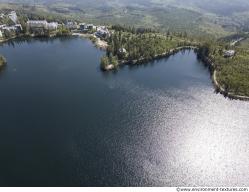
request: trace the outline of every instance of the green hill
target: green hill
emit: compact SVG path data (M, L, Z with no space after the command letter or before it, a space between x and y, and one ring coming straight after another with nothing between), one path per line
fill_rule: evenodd
M152 27L164 32L168 30L179 32L185 32L185 31L194 35L212 35L216 37L220 37L243 31L248 31L249 27L249 1L245 0L232 0L234 1L223 0L143 0L64 0L0 0L0 2L7 2L9 7L15 7L15 5L9 3L18 3L18 6L27 11L32 11L41 14L46 14L48 13L62 16L68 18L72 17L81 20L85 20L86 22L118 24L131 25L137 27ZM0 3L2 7L7 4Z

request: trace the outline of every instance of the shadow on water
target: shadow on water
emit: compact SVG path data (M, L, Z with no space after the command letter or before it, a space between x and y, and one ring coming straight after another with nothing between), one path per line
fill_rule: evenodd
M106 79L111 78L115 75L116 76L119 72L119 70L117 69L109 71L103 71L100 69L99 68L100 73L101 71L102 77ZM126 66L121 66L123 67L119 67L122 68Z
M109 71L101 71L104 77L111 76L111 75L115 75L117 74L119 70L125 69L127 66L130 71L136 70L141 68L152 67L153 67L162 61L166 63L169 59L169 58L174 56L175 55L180 53L183 54L187 54L191 53L192 50L190 49L184 49L166 56L159 57L151 60L146 61L136 64L128 64L119 66L118 69Z
M55 41L60 40L58 41L63 42L70 41L70 40L78 38L78 37L73 36L63 37L38 37L22 36L24 37L20 37L13 39L12 39L8 41L1 43L0 46L9 45L7 46L15 47L15 45L19 45L27 43L37 42L37 41L45 43L53 43Z

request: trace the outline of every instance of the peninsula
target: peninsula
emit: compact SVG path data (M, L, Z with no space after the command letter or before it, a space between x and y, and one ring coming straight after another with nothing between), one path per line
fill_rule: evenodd
M112 26L112 34L110 38L108 38L108 46L105 57L104 55L101 60L101 69L105 71L116 70L120 65L129 64L127 65L141 64L157 59L171 55L183 49L195 49L199 58L209 66L213 81L216 91L222 93L223 95L233 99L249 100L249 83L248 79L249 75L248 70L249 56L248 48L242 48L238 43L230 43L230 41L220 40L221 41L207 39L203 38L199 39L192 37L185 33L170 33L164 34L148 29L137 29L121 26ZM239 35L243 36L243 40L248 38L248 35L244 34Z
M120 25L96 25L74 20L66 20L62 18L41 17L32 15L30 18L19 13L18 15L14 10L9 13L1 16L8 22L0 24L0 41L3 42L15 38L24 36L39 37L57 37L74 35L89 38L96 46L106 50L106 55L101 58L100 64L100 68L105 71L113 70L117 70L119 66L124 64L131 65L140 64L165 57L184 49L196 49L199 58L209 65L211 73L213 77L213 81L217 91L233 99L238 99L249 100L249 83L248 79L249 75L248 69L249 57L249 47L240 45L248 39L249 35L245 33L237 34L235 39L234 37L220 39L216 39L204 36L202 37L192 35L185 32L174 32L168 31L165 33L149 28L137 28ZM2 66L6 63L6 59L2 59Z

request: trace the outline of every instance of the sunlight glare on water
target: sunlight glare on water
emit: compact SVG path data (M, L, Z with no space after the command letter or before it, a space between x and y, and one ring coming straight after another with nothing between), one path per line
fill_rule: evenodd
M180 52L173 56L143 65L131 67L126 66L115 72L103 73L99 70L99 59L105 53L95 48L90 41L78 38L66 38L61 39L20 41L11 44L3 44L0 51L8 59L8 66L0 73L0 115L1 119L0 138L0 186L163 186L249 186L249 102L230 100L214 92L208 69L196 59L196 54L192 51Z

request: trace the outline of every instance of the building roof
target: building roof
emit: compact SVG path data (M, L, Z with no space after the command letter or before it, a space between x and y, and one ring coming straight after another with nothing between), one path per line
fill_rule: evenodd
M225 51L224 52L224 56L229 57L236 55L235 54L235 50L227 50Z
M47 23L47 21L45 20L28 20L27 23Z
M6 24L2 24L4 25L0 25L0 29L3 29L1 28L6 27Z
M120 48L119 51L121 53L126 53L127 52L125 48Z
M51 23L47 23L50 25L58 25L58 22L49 22Z
M228 50L226 51L225 52L225 53L232 54L236 53L235 52L235 50Z
M77 25L77 22L72 21L68 21L67 20L66 25Z
M17 21L18 20L17 15L15 11L11 11L8 15L8 16L15 24Z
M6 26L2 28L4 29L2 30L8 30L8 31L12 30L16 30L18 28L15 26Z

